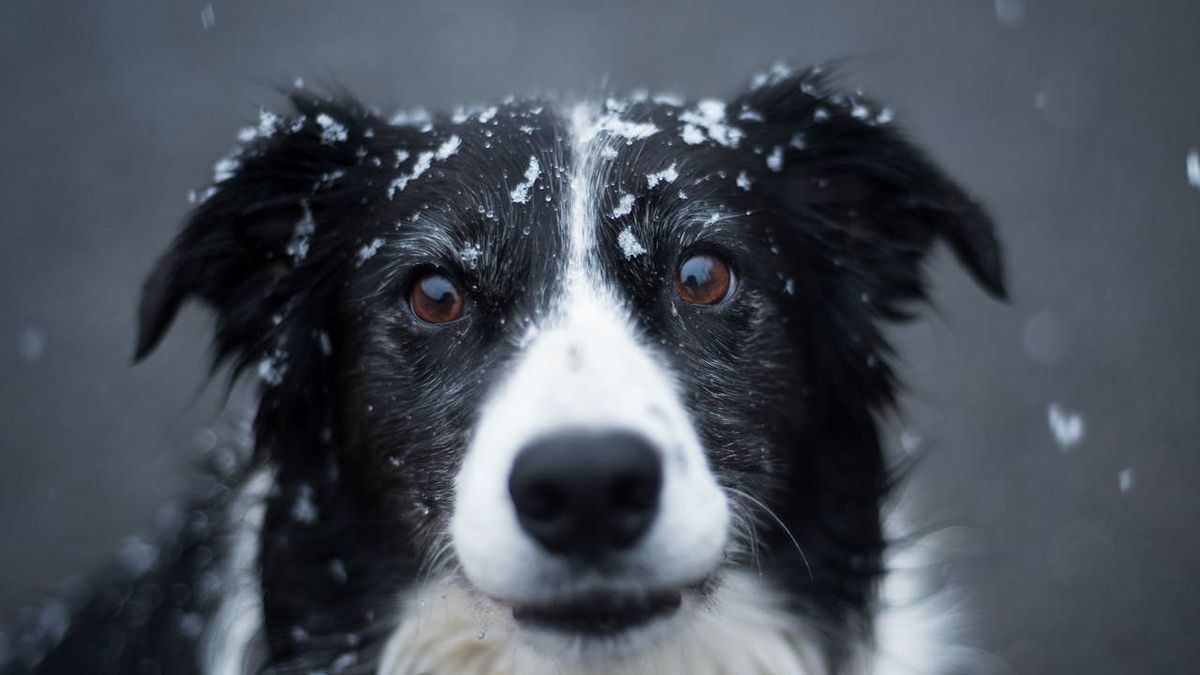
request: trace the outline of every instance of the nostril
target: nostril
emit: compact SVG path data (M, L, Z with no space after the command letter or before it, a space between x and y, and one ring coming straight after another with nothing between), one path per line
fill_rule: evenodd
M643 536L656 516L662 483L661 460L653 445L639 435L626 432L571 431L544 437L529 445L518 455L509 478L509 488L518 520L523 530L544 548L554 553L599 555L632 546Z
M632 511L640 511L654 506L658 497L659 487L658 482L650 474L627 472L614 479L610 495L610 503L617 508Z
M561 514L565 509L567 498L563 491L558 487L552 484L541 482L528 485L512 493L517 510L525 517L540 520L550 520Z

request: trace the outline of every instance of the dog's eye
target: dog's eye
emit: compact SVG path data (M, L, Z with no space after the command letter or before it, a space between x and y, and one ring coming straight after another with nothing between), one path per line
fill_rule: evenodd
M465 303L462 294L454 283L444 275L437 273L428 273L416 280L409 293L409 303L415 315L426 323L437 324L450 322L462 316Z
M732 274L727 264L718 257L708 254L697 254L686 258L679 267L675 284L678 296L685 302L690 304L711 305L719 302L728 296L732 285Z

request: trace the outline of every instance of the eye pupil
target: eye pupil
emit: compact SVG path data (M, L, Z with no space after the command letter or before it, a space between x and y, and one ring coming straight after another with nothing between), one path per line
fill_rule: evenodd
M461 293L455 284L442 274L430 273L417 280L410 292L409 302L414 314L424 322L436 324L452 321L463 315L464 301Z
M682 300L690 304L710 305L721 301L728 295L731 285L731 273L726 263L716 256L704 254L687 257L679 267L676 282L676 292Z

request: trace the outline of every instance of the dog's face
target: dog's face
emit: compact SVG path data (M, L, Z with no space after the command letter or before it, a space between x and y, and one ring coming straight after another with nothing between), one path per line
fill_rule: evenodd
M777 598L776 606L819 626L864 622L883 547L879 506L889 481L871 417L894 393L879 322L903 317L923 295L921 264L932 243L941 238L992 292L1002 292L998 249L987 216L888 126L890 113L830 92L812 72L771 76L731 104L639 98L589 108L520 101L447 117L387 120L350 105L300 98L297 118L265 117L149 281L142 309L141 354L153 347L183 299L195 294L217 308L217 352L258 368L265 388L257 421L259 461L275 467L279 489L268 511L262 568L268 634L278 655L296 649L294 632L271 621L305 625L304 634L353 630L398 618L387 609L425 582L455 587L520 640L559 659L625 654L662 642L720 608L720 591L741 571L752 571ZM353 591L326 594L310 582L336 558Z

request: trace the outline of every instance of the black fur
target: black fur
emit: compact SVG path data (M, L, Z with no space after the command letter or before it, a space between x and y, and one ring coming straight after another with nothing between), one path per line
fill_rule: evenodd
M455 473L481 403L517 354L519 338L559 289L566 245L561 217L574 152L565 115L549 101L505 102L489 122L440 118L397 125L353 102L295 95L295 113L241 150L237 167L199 207L145 283L136 357L152 352L183 302L197 298L215 311L215 359L263 375L251 466L274 466L277 488L268 496L260 559L265 647L250 668L277 673L325 671L369 672L396 620L397 598L423 573L447 523ZM869 630L874 588L886 544L879 517L891 480L874 420L893 403L897 387L883 330L886 323L909 318L925 296L924 262L933 244L943 240L988 292L1004 295L1000 250L987 214L863 99L835 92L815 71L770 77L726 106L727 122L745 134L735 146L684 143L680 106L643 99L612 105L622 120L653 123L661 132L623 145L602 176L592 177L600 196L597 254L644 338L677 375L718 479L746 513L767 504L788 528L759 516L758 561L731 558L729 565L759 565L786 590L796 611L819 629L834 663ZM176 598L172 587L194 587L214 563L218 533L188 531L161 566L135 584L156 590L150 620L119 622L130 601L102 592L72 623L71 633L48 656L23 661L39 672L195 672L194 642L165 616L213 610L214 599ZM739 282L734 296L718 307L670 311L673 274L684 252L716 252L731 263ZM471 304L464 319L442 326L422 324L403 300L414 277L430 268L442 270L466 287ZM399 191L388 187L455 136L461 145ZM546 177L523 204L509 199L532 154ZM617 235L632 222L646 254L626 260ZM622 192L637 197L633 217L609 216ZM646 176L677 165L676 181L650 188ZM106 648L118 656L92 658Z

